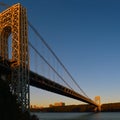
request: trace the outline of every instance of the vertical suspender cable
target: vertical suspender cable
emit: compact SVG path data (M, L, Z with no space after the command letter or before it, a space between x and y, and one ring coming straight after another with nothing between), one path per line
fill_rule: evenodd
M50 51L56 59L64 69L66 72L70 77L76 85L82 92L85 96L89 98L86 94L77 83L72 76L68 71L65 66L64 66L60 60L56 55L54 52L46 42L43 38L33 26L28 20L28 24L31 28L36 34L45 45Z

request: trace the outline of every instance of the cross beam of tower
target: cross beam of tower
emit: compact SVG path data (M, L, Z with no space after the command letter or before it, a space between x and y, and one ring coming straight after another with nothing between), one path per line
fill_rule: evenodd
M12 74L10 79L11 87L12 85L11 90L13 94L17 95L18 102L21 103L22 110L24 111L28 109L29 109L29 63L28 44L28 37L27 22L26 9L23 7L18 3L19 4L16 4L11 7L0 13L0 55L4 62L4 59L7 59L11 61L10 64L11 69L12 67ZM12 53L9 52L9 50L8 39L10 35L12 35L12 39L11 43L12 49ZM9 58L9 54L11 54L11 58Z

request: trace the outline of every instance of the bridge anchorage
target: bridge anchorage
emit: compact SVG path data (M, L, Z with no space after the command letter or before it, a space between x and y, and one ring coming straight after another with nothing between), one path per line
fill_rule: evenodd
M100 111L101 109L100 102L100 98L99 96L95 97L95 101L94 101L87 97L82 95L70 88L66 87L47 78L34 72L30 71L29 59L28 40L28 24L27 20L26 9L19 4L19 3L10 7L4 11L0 13L0 77L5 80L8 80L10 83L11 92L16 95L19 103L21 103L21 109L24 111L29 111L30 104L29 85L29 84L36 87L62 95L75 99L85 102L94 106L95 106L95 111ZM9 47L9 38L10 34L12 36L11 47L12 45L12 49L10 52ZM63 79L54 69L55 68L51 67L52 70L56 72L59 77ZM11 54L11 58L10 59L9 54ZM60 62L58 58L56 59ZM44 59L46 63L47 60ZM65 70L67 69L64 66ZM68 72L67 70L68 75L70 75ZM52 50L52 54L54 54L53 52Z

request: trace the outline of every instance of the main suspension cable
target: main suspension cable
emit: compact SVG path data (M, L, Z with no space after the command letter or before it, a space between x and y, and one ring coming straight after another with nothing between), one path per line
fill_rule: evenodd
M70 77L75 84L84 95L89 98L87 95L77 83L72 76L68 71L61 61L60 60L56 55L54 52L46 42L40 34L30 22L28 20L28 24L35 33L43 43L53 55L60 64L64 69L66 72Z
M48 62L38 51L29 41L29 44L34 51L38 54L40 58L42 58L43 61L51 68L62 81L72 90L73 90L69 85L59 73L51 66Z

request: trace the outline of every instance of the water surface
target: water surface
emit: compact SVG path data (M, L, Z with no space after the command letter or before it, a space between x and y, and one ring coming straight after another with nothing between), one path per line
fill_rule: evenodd
M39 112L37 113L33 113L36 114L38 116L39 120L120 120L120 112L110 112L106 113L106 112L101 113L103 112L99 113L43 113Z

